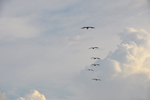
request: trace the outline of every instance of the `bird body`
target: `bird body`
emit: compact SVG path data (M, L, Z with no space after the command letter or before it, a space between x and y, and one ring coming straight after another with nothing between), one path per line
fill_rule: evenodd
M89 71L95 71L92 69L86 69Z
M88 49L99 49L99 47L91 47Z
M93 57L90 59L101 59L98 57Z
M91 64L91 66L100 66L100 64Z
M102 80L95 78L94 78L91 80L100 81Z
M80 29L90 29L88 28L94 29L94 27L89 26L87 27L83 27Z

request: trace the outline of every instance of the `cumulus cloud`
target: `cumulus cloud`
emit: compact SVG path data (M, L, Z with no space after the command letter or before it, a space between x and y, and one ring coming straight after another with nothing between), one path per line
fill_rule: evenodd
M38 90L33 90L28 93L23 97L18 98L17 100L46 100L45 96L37 91Z
M108 0L92 0L94 1L86 0L42 0L24 0L26 1L14 0L9 2L6 1L0 9L2 8L0 18L0 36L1 45L0 53L1 57L0 68L0 78L1 90L6 91L6 93L10 99L17 98L23 92L19 92L23 90L27 91L35 88L43 91L47 98L51 98L50 92L57 91L52 94L54 98L62 98L62 94L66 89L67 85L72 82L70 82L74 74L84 68L85 65L92 64L90 63L94 61L89 58L94 55L96 56L100 55L101 58L105 58L109 50L115 50L118 43L120 43L119 39L116 34L124 29L124 27L129 26L129 27L133 26L138 29L144 27L147 31L149 28L149 16L147 16L147 10L145 3L143 3L147 0L114 0L116 1ZM129 57L134 66L136 65L138 61L135 56L130 55L128 58L127 50L134 48L134 55L136 55L135 51L136 52L144 51L141 46L139 50L139 44L133 42L132 45L128 41L132 40L136 35L132 37L130 35L123 39L125 43L126 40L128 44L122 44L118 46L118 52L112 53L105 59L100 61L100 68L94 67L95 72L89 75L86 71L82 71L81 76L77 79L81 79L85 84L93 84L89 82L93 77L101 78L103 82L113 80L120 80L118 76L122 77L127 78L133 75L138 74L140 78L145 77L147 80L148 74L145 74L148 68L149 63L149 59L145 60L145 68L137 67L132 68L130 63L128 63ZM80 88L72 88L78 92L75 98L78 99L78 95L84 100L90 98L87 93L84 97L82 91L82 85L80 90ZM93 26L96 28L93 30L81 30L80 28L87 25ZM124 33L139 33L140 30L130 29L125 30ZM100 50L94 51L87 49L92 46L98 46L104 50ZM99 93L101 88L97 84L98 90L94 88ZM89 88L90 94L95 91L91 88ZM68 96L69 92L65 92L64 97ZM8 42L12 39L12 37L15 41ZM144 37L139 35L139 39ZM63 39L68 36L65 41L65 43ZM1 39L5 39L9 41L3 41ZM64 90L60 93L58 90ZM22 99L27 99L26 97L22 97ZM93 87L93 85L89 85L89 87ZM106 92L111 93L107 89ZM131 30L136 32L130 32ZM97 97L98 93L94 97ZM127 36L125 35L120 38ZM125 60L127 60L125 65ZM104 84L102 86L106 87ZM53 88L52 90L48 88ZM142 47L144 48L148 46ZM31 84L35 84L31 86ZM62 89L59 88L63 87ZM139 41L141 43L143 42Z
M110 52L108 56L104 59L100 60L98 60L94 63L100 63L101 66L90 67L94 69L94 72L90 73L85 70L82 70L79 75L75 79L75 83L79 86L75 88L79 87L83 89L82 93L90 100L90 99L117 100L149 100L150 98L149 96L150 92L150 40L150 34L144 30L143 29L137 30L133 28L127 28L125 31L119 34L120 38L122 42L114 52ZM103 81L99 82L92 81L92 78L99 78Z
M144 30L136 30L132 28L127 28L124 33L119 34L121 38L122 42L119 46L118 44L118 49L112 54L110 58L119 62L120 64L121 69L122 69L124 74L127 75L139 73L143 73L147 74L148 77L150 77L150 69L148 64L147 63L150 59L150 41L150 37L149 33L148 33Z
M1 90L0 93L0 100L9 100L6 95L5 93L1 93Z

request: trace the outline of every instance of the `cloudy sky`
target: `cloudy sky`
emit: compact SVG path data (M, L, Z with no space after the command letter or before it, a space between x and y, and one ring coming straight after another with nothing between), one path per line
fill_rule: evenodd
M150 100L150 27L150 0L0 0L0 100L78 100L91 100L95 99L110 100ZM94 26L96 29L80 29L84 26ZM93 46L97 46L100 48L96 50L89 50ZM102 60L95 60L90 58L93 57L100 57ZM102 79L100 81L91 80L94 78ZM95 63L96 64L100 64L100 66L90 66ZM90 68L94 70L93 72L86 69Z

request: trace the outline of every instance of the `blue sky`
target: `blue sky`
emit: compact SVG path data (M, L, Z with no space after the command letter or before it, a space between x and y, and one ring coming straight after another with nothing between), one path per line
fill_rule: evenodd
M149 60L150 52L149 48L150 30L149 25L150 21L149 0L98 0L54 0L8 0L6 1L0 1L1 5L0 10L0 61L0 99L5 100L74 100L78 99L83 100L99 99L108 100L119 100L125 98L121 100L149 100L148 94L150 93L150 87L148 84L150 83ZM90 68L92 63L99 63L101 64L100 68L94 67L95 72L87 72L86 68ZM95 29L84 30L80 28L84 26L94 26ZM102 82L95 82L91 80L94 77L101 78ZM87 49L92 46L97 46L101 49L95 50L89 50ZM100 62L89 58L96 56L101 58ZM99 95L100 92L103 95Z

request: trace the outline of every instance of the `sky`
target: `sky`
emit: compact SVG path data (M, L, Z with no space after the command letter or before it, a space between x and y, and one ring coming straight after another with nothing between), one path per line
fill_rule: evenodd
M0 0L0 76L0 100L78 100L91 100L95 99L112 100L150 100L150 30L149 26L150 20L150 0L72 0ZM85 26L91 26L96 27L93 29L80 29ZM88 49L94 46L100 47L98 49L94 50ZM100 60L91 59L91 57L100 57ZM94 78L102 79L100 81L91 80ZM91 64L100 64L100 66L91 66ZM95 71L88 71L89 68Z

